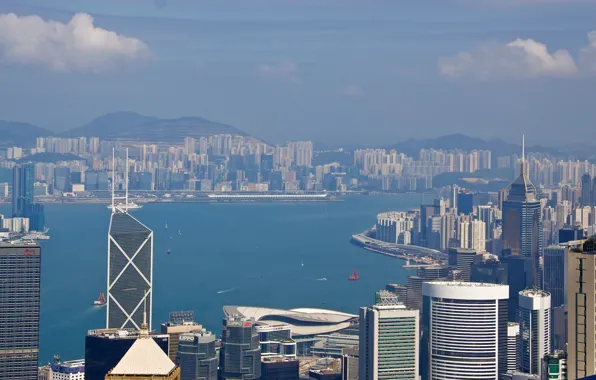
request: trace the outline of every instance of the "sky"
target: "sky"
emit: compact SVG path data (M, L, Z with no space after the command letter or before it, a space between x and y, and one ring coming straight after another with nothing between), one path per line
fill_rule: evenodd
M596 0L157 0L1 0L0 5L0 120L25 121L57 132L73 128L111 111L127 110L158 117L199 116L238 127L248 133L276 144L291 140L309 140L330 145L386 146L411 138L426 138L455 133L517 141L524 132L529 143L559 146L584 140L596 132Z

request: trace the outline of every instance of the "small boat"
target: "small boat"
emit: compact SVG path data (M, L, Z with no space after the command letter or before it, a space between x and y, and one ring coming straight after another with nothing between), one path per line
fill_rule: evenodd
M171 255L171 251L169 248L167 251L168 256L170 253Z
M106 304L106 301L105 296L103 292L100 292L98 299L93 302L93 305L96 306L102 306Z
M166 221L165 228L167 229L168 228L168 224Z
M301 267L305 266L304 265L303 261L302 263L301 261Z
M129 200L128 203L119 203L113 206L116 206L114 207L120 210L124 210L126 208L127 210L131 210L138 209L142 208L142 205L137 204L132 201ZM107 208L111 209L112 207L111 203L110 205L107 206Z
M348 277L349 280L354 281L359 280L359 276L356 268L355 267L352 275Z
M327 278L318 278L320 279L316 279L319 281L327 281Z
M182 234L180 230L178 230L179 235L181 236Z

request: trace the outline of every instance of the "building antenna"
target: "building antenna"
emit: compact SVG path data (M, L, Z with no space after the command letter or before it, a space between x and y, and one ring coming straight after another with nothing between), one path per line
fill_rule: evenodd
M115 149L113 146L112 165L112 193L111 197L112 199L112 213L115 213Z
M124 209L127 214L128 211L128 193L129 169L128 150L128 148L126 148L126 158L125 177L125 204Z
M522 162L525 162L525 135L522 135Z

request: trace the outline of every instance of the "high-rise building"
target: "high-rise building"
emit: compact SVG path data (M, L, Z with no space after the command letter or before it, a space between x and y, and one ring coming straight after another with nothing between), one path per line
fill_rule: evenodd
M39 334L40 298L41 248L37 243L0 243L0 379L29 380L37 380L38 370L38 354Z
M342 380L359 380L359 346L354 347L347 347L342 350Z
M189 333L195 331L203 331L203 326L193 321L194 317L194 313L190 312L174 312L170 314L170 321L166 323L161 324L161 334L169 334L169 340L170 344L169 351L169 356L172 361L176 361L178 346L178 342L180 334ZM188 314L188 319L182 318L177 320L175 316L181 314Z
M553 330L552 338L553 348L557 350L567 350L568 334L568 308L566 304L561 306L555 307L552 308L552 332Z
M580 240L584 239L584 230L578 226L571 227L567 226L559 229L558 234L559 240L559 244L566 243L572 241Z
M266 358L262 358L261 365L261 380L299 380L299 362L296 358L282 357L268 357Z
M525 257L531 257L533 266L531 270L532 286L542 288L541 278L540 261L542 254L542 246L543 242L542 235L541 204L537 198L537 193L536 189L528 177L525 159L522 154L520 173L517 179L513 181L509 187L507 199L503 203L503 211L502 215L503 223L503 238L504 250L509 255L519 255Z
M140 329L143 313L143 304L146 300L148 313L148 325L151 326L152 304L152 278L153 248L153 232L126 211L116 209L112 214L109 230L108 259L108 286L107 309L107 328L131 328Z
M42 204L34 204L35 184L35 167L32 163L16 165L13 170L12 205L12 217L30 218L30 230L43 231L45 227L44 209Z
M456 268L461 271L461 281L470 281L471 265L474 261L475 258L478 253L475 249L458 248L450 248L448 252L448 264Z
M459 214L472 214L473 212L473 204L474 196L472 193L468 192L460 192L457 197L457 210Z
M408 276L407 281L407 286L405 303L408 308L422 311L422 283L426 281L441 280L448 279L451 268L449 266L441 265L434 265L432 266L419 268L417 272L417 276Z
M592 206L593 202L592 197L592 179L590 175L588 174L584 174L581 178L581 204L584 206Z
M121 329L100 329L89 331L85 339L85 380L103 380L110 370L116 366L137 339L139 335L139 331L135 329L119 330ZM151 334L150 336L165 354L168 355L169 343L169 337L165 334Z
M596 348L594 344L596 313L596 241L592 238L576 246L570 247L568 259L568 293L567 297L568 305L568 378L574 380L589 376L596 375Z
M511 256L501 256L500 261L507 265L507 278L509 289L509 306L508 319L510 322L517 321L519 296L519 292L527 288L532 288L533 284L532 275L533 261L531 257L525 257L517 255Z
M361 308L360 313L359 380L406 379L419 380L419 311L408 309L402 302L397 302L395 296L380 297L375 306ZM391 293L383 290L379 293Z
M405 303L407 299L407 287L403 285L399 284L390 284L386 285L385 289L393 293L398 296L399 301L403 302Z
M529 289L519 292L519 307L518 320L520 327L520 368L522 372L527 373L541 375L543 358L551 351L551 302L550 293L540 290Z
M223 380L228 379L235 379L248 380L259 379L261 375L261 355L260 351L259 338L255 328L255 321L238 315L230 315L224 318L221 344L219 366L219 378Z
M568 249L563 246L549 246L544 249L543 267L544 265L544 290L551 294L551 304L553 308L566 304L567 290L567 275Z
M50 371L48 380L85 380L85 364L84 360L75 360L63 362L58 360L50 365Z
M507 264L501 262L496 255L485 253L475 256L470 268L470 282L482 282L506 285L508 283L507 274Z
M422 332L423 342L421 347L423 360L421 373L423 380L469 379L484 380L496 380L507 370L507 317L509 289L506 285L481 283L436 281L423 283L423 305Z
M152 338L149 333L146 318L146 312L144 312L144 317L138 337L132 344L128 350L112 370L105 376L105 380L180 380L180 368L172 362L168 356Z
M520 343L520 327L519 323L513 322L509 322L507 329L507 372L513 372L517 371L520 365L520 357L519 353Z
M567 352L563 350L555 350L553 353L546 355L543 361L543 378L549 380L568 380L567 359Z
M215 344L215 335L205 330L188 333L184 333L179 336L176 362L180 368L180 380L194 380L198 379L207 380L217 380L217 367L218 361Z

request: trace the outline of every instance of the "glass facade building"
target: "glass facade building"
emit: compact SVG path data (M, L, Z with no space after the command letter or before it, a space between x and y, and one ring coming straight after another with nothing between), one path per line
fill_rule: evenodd
M43 231L45 228L45 222L44 209L43 205L34 203L35 185L35 166L29 163L16 165L13 170L12 205L12 217L22 217L30 219L30 230Z
M519 307L518 320L520 328L520 368L522 372L532 374L541 375L542 369L542 360L551 350L551 298L549 293L544 291L528 289L519 293Z
M212 333L205 331L186 333L180 335L179 339L176 363L180 367L181 375L181 380L217 380L217 374L218 360L215 345L215 337Z
M36 380L38 375L38 354L39 332L40 300L41 250L39 245L35 243L15 244L0 244L0 379L7 380Z
M259 379L261 376L261 356L259 340L259 336L255 328L255 321L238 315L230 315L224 319L221 343L219 367L219 379L237 379L248 380Z
M146 306L149 330L151 329L152 303L153 232L148 228L128 213L117 210L112 213L109 231L108 256L108 277L107 318L107 328L115 328L119 329L126 328L140 329L143 321L143 312Z
M85 341L85 380L103 380L110 370L116 366L138 338L139 331L135 330L102 329L89 331ZM168 354L169 338L167 334L158 334L150 336L166 354Z
M551 303L552 307L557 307L566 304L567 278L568 248L560 246L550 246L545 248L544 253L544 290L551 294Z

